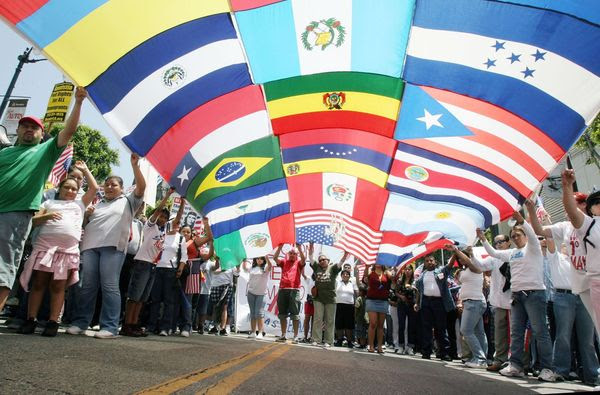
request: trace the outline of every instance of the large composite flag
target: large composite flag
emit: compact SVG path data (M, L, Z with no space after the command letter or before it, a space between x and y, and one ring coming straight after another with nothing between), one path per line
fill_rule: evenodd
M90 100L124 144L133 152L145 157L212 227L216 252L225 268L234 266L244 259L267 255L281 243L314 242L345 250L364 262L401 266L448 244L470 245L475 241L475 232L510 217L554 169L600 110L600 1L496 0L95 0L5 0L0 3L0 18L34 45L72 81L88 90Z

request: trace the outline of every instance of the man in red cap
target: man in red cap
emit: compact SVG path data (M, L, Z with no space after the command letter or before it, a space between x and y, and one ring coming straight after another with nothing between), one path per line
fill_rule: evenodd
M74 107L62 131L56 136L40 144L43 136L43 123L37 118L30 116L21 118L17 130L17 140L14 146L6 148L0 151L0 236L0 304L0 312L4 307L6 300L13 285L21 258L25 241L31 229L31 219L40 206L44 185L52 169L58 158L75 132L78 124L82 103L88 93L82 88L77 88Z

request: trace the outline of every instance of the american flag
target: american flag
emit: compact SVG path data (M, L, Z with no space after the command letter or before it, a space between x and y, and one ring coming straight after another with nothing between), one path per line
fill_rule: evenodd
M331 210L314 210L294 213L294 217L296 230L296 239L298 243L314 242L320 244L329 245L347 251L360 259L365 263L370 264L375 263L379 247L382 237L382 233L371 229L366 225L345 214Z
M67 174L72 161L73 155L73 145L68 145L59 157L52 170L49 176L48 181L54 185L58 185Z

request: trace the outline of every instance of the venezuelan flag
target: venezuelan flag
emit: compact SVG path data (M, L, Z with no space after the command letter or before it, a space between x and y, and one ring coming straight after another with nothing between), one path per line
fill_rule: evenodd
M351 72L334 72L289 78L264 84L268 111L271 118L274 132L277 135L298 131L325 128L343 128L363 130L389 137L392 137L400 107L400 100L403 89L403 83L401 79L381 75Z

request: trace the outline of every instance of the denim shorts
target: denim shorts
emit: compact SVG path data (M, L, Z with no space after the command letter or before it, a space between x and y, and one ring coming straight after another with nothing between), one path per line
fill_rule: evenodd
M12 288L16 278L17 271L19 267L21 260L25 243L30 231L33 214L33 211L20 211L12 212L0 213L0 234L2 238L0 242L0 287Z
M144 261L134 260L131 270L131 275L127 295L128 299L137 302L146 302L150 295L153 286L155 274L155 266L153 263Z
M370 299L366 299L366 311L369 312L375 312L379 313L388 314L389 308L389 304L387 300Z

